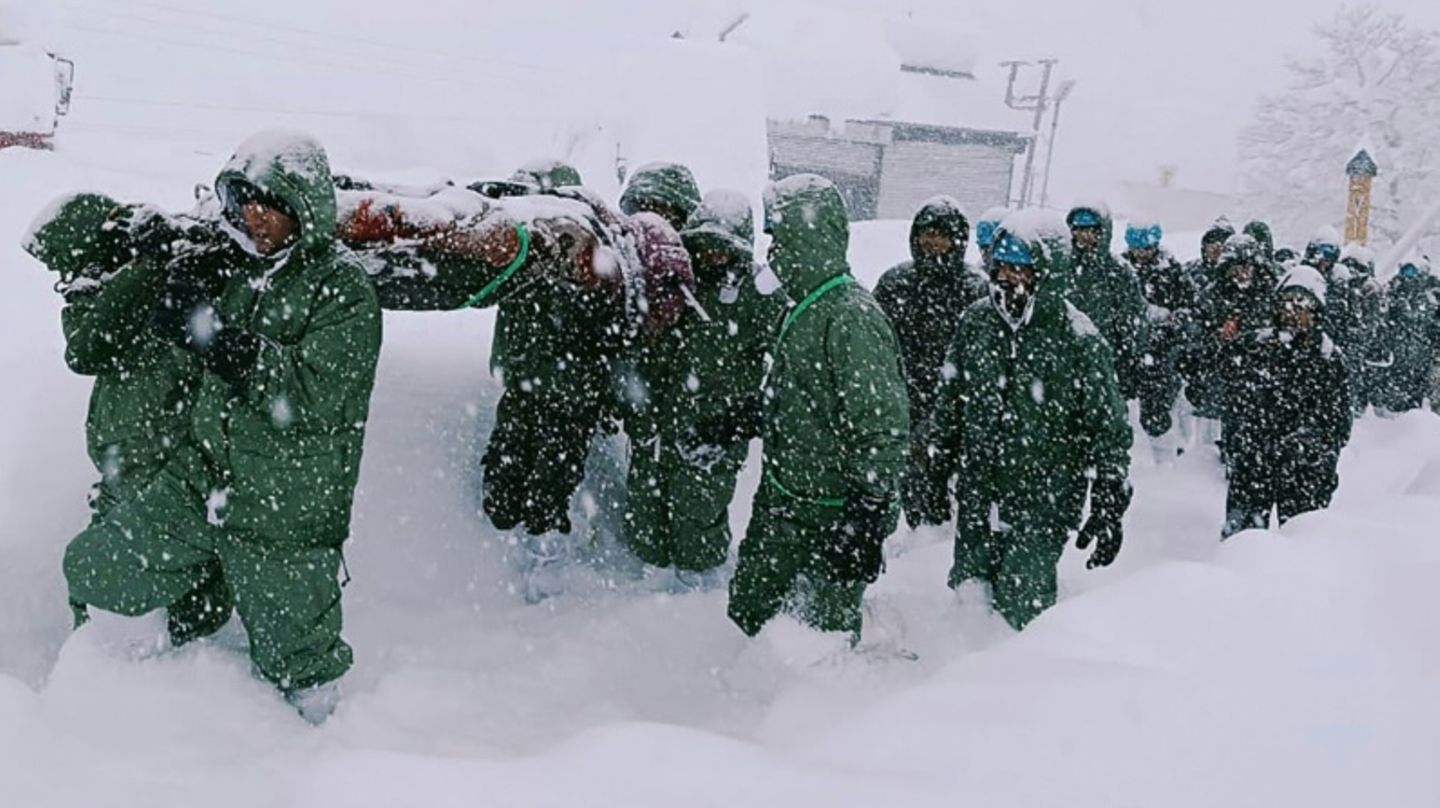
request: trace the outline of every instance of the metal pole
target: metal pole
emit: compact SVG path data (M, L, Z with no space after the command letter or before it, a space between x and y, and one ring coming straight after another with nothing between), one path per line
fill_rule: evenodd
M1053 161L1054 147L1062 104L1075 85L1074 80L1063 82L1057 92L1052 113L1051 129L1047 147L1047 153L1042 187L1040 204L1043 209L1048 203L1048 189Z
M1032 138L1027 154L1024 179L1022 184L1021 207L1027 207L1031 204L1034 187L1034 166L1043 117L1047 107L1049 84L1053 69L1058 60L1046 59L1040 61L1043 71L1040 89L1035 106L1035 117L1032 127Z

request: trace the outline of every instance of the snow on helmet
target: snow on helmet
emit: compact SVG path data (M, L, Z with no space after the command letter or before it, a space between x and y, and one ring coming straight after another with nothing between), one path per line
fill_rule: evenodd
M1155 249L1159 247L1163 236L1163 231L1160 223L1137 221L1127 225L1125 236L1125 241L1130 250L1138 250Z

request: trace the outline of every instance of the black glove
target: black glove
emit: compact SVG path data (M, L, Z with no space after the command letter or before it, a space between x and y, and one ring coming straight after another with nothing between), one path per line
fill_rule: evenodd
M161 298L152 315L152 328L162 339L201 357L207 367L232 384L238 386L246 382L257 363L261 342L259 337L240 328L226 325L220 319L215 302L223 290L224 276L201 273L192 263L182 260L172 263Z
M223 279L205 276L191 262L177 261L170 265L160 298L152 314L152 329L164 340L187 350L199 350L197 336L206 343L211 326L218 323L214 303L223 288ZM197 330L196 325L205 327ZM198 331L208 332L201 335Z
M691 430L696 443L702 445L729 446L742 440L748 440L759 435L763 426L764 409L762 397L758 394L732 400L724 414L696 422Z
M1090 516L1080 530L1076 545L1078 549L1085 550L1094 542L1096 547L1087 563L1087 569L1107 566L1114 561L1120 551L1123 539L1122 521L1131 499L1131 488L1123 473L1103 472L1092 483Z
M115 209L109 218L125 245L135 254L152 257L167 257L175 254L177 244L182 243L188 236L187 229L163 213L147 206L135 205L126 205Z
M889 501L866 495L852 494L846 501L839 529L830 544L823 548L823 555L838 580L871 583L877 580L884 566L883 544L893 529L893 510Z

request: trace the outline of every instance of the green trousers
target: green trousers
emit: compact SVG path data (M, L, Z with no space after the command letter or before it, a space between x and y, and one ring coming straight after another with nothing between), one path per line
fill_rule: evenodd
M783 610L820 631L845 631L858 639L862 625L862 602L866 583L838 579L817 549L838 531L838 511L834 516L835 525L827 525L820 519L810 519L794 514L777 501L772 489L764 486L756 499L754 511L739 552L738 566L730 587L729 616L746 634L753 636L770 620Z
M957 530L954 552L954 563L949 576L949 586L955 589L968 579L990 583L994 608L1018 631L1057 601L1057 566L1069 537L1067 529L1054 522L1021 518L996 530L978 519L963 521Z
M103 510L67 547L63 564L72 603L134 617L163 607L171 610L171 626L197 634L223 626L232 604L248 632L252 659L260 674L283 690L292 691L335 680L352 664L352 649L341 639L341 590L337 579L342 558L338 548L301 546L267 540L263 535L226 529L209 521L203 494L166 469L135 496Z
M661 436L650 436L632 444L625 521L626 542L633 552L647 563L661 567L674 566L683 571L704 572L724 564L730 548L729 507L734 496L737 477L749 446L743 443L728 448L710 447L687 451Z

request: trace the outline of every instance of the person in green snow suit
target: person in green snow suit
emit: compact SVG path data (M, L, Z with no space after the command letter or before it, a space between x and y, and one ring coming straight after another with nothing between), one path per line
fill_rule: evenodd
M1398 273L1388 283L1386 292L1387 308L1379 342L1389 350L1388 364L1377 384L1375 404L1391 412L1405 412L1420 408L1430 391L1430 382L1440 347L1440 283L1433 277L1428 259L1417 256L1401 263Z
M1089 318L1063 297L1068 256L1064 224L1043 213L1023 212L1006 218L992 256L991 298L968 309L951 344L935 414L926 436L931 449L930 472L942 486L954 478L958 509L954 561L948 580L952 589L971 579L989 584L994 608L1018 630L1056 602L1056 566L1072 530L1079 530L1078 548L1096 545L1088 566L1107 566L1118 554L1123 538L1122 521L1130 500L1128 472L1131 437L1124 402L1117 390L1110 346ZM1081 522L1088 491L1091 515Z
M696 300L702 311L690 310L676 327L643 349L640 370L648 394L625 425L631 443L625 533L627 544L642 560L659 567L674 566L682 575L707 572L726 562L731 540L728 515L739 471L746 458L750 439L757 436L749 414L758 400L766 360L786 306L783 293L763 294L756 286L757 267L753 252L754 229L750 201L736 191L710 191L680 233L697 274Z
M701 202L701 194L691 171L686 166L674 163L652 163L640 168L632 175L619 200L619 207L626 215L647 212L656 213L678 232L684 229L689 218Z
M535 331L546 326L544 319L527 316L526 306L516 301L508 302L501 300L498 305L494 335L491 348L491 370L503 374L508 369L520 378L535 377L534 368L527 369L522 361L525 356L534 355L520 347L533 343L539 338ZM512 180L533 186L539 193L549 193L558 188L582 186L583 182L578 170L563 162L552 160L537 160L523 166L512 175Z
M910 234L911 260L891 268L881 276L874 290L875 300L890 320L900 345L912 423L919 424L930 418L947 349L962 315L970 305L988 294L988 281L966 265L965 256L970 234L969 223L958 202L949 196L937 196L924 202L913 218ZM949 504L944 492L930 487L916 460L911 461L902 490L903 511L912 528L925 524L943 524L949 517ZM919 448L912 447L912 458Z
M772 237L769 262L790 297L800 301L782 322L765 388L763 482L755 500L730 591L729 616L747 634L754 635L783 608L820 630L849 632L859 638L863 590L883 569L883 542L897 527L899 490L908 448L909 412L898 346L889 322L870 295L855 282L846 260L849 232L847 210L835 185L816 175L795 175L771 184L765 195L766 225Z
M251 657L259 674L282 690L309 720L322 720L334 705L334 682L351 666L352 650L341 638L341 547L347 537L381 335L380 308L373 288L355 258L335 241L336 205L327 157L320 145L302 134L262 133L242 144L215 182L225 221L219 224L236 238L233 247L172 260L150 327L164 340L189 353L203 367L190 416L190 438L135 498L118 504L70 542L63 564L72 601L129 616L199 600L212 618L200 630L217 630L234 606L249 634Z
M166 262L156 249L175 234L161 215L96 194L84 193L71 196L54 208L53 214L37 226L24 248L61 277L57 286L66 301L62 311L66 363L73 372L94 378L86 424L87 451L101 478L92 491L91 508L97 518L143 489L182 442L188 440L188 409L199 378L199 366L192 356L155 336L149 327L150 313L162 293Z
M1092 321L1112 348L1119 389L1125 400L1138 398L1142 389L1143 363L1147 350L1148 330L1147 305L1136 275L1116 259L1110 248L1113 232L1113 221L1107 208L1102 203L1073 207L1065 220L1072 233L1073 264L1064 297Z

